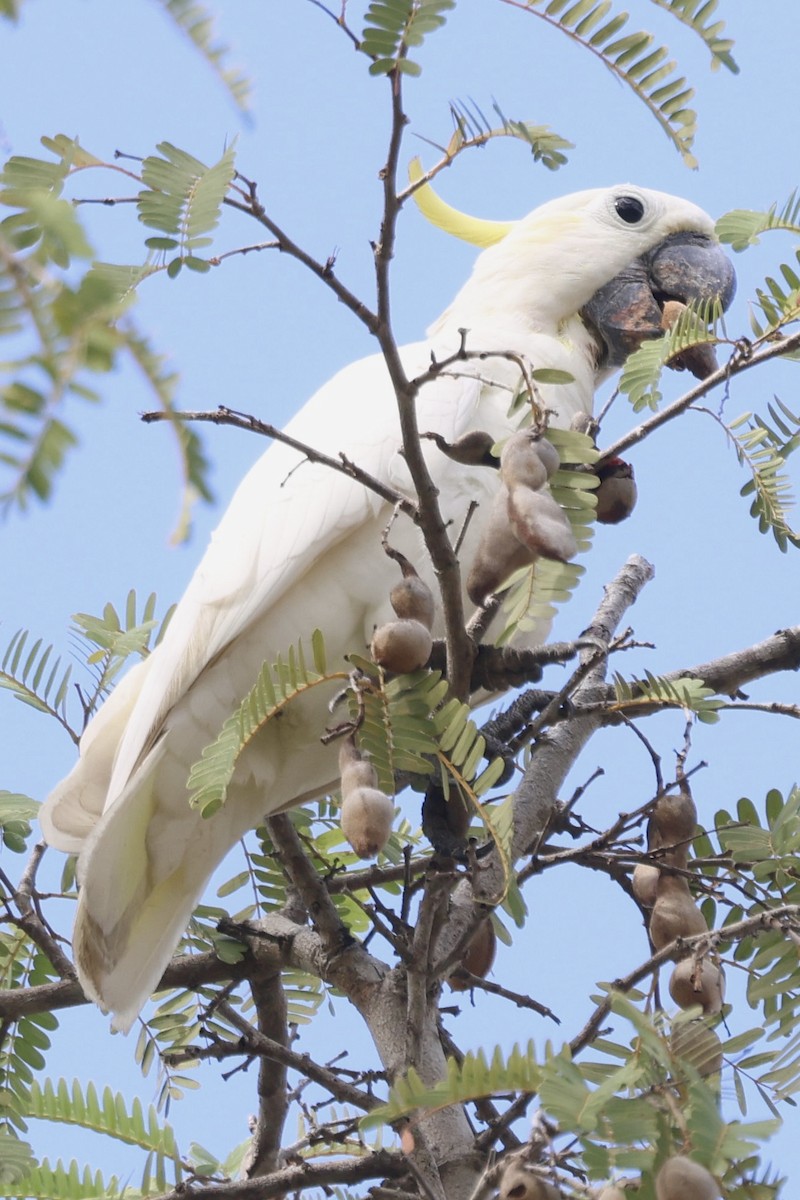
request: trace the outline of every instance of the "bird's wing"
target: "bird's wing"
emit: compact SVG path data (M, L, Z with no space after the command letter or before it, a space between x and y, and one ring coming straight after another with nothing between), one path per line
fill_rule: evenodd
M255 464L237 490L172 619L165 638L153 654L154 662L127 719L108 794L108 803L112 803L155 740L169 710L189 690L204 668L289 591L322 555L378 513L387 503L372 490L323 464L311 462L285 444L275 443ZM410 483L402 456L396 401L382 358L375 357L357 362L340 373L319 391L285 429L293 438L335 459L345 449L349 460L380 481L410 494ZM453 439L466 429L478 406L483 386L479 379L462 377L441 379L423 389L418 401L419 425ZM409 370L424 369L429 355L424 343L405 348L404 357Z

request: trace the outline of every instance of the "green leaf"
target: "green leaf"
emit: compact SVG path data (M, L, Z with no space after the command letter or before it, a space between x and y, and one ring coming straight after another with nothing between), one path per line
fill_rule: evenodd
M252 84L249 78L238 69L225 65L231 51L228 45L216 39L214 35L214 17L212 11L206 8L196 0L158 0L165 13L191 41L217 76L238 108L245 114L249 114Z

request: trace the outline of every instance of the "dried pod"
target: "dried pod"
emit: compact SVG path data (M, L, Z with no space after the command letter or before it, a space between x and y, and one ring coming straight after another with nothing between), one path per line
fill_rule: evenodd
M472 430L462 435L451 443L437 433L426 433L422 436L435 442L438 448L450 459L464 465L482 465L496 468L499 464L497 458L491 452L496 440L487 432L480 430Z
M377 788L362 786L344 794L340 814L340 822L342 830L355 853L362 858L374 857L386 844L391 833L394 816L394 805L391 799Z
M467 592L471 600L478 605L485 603L486 599L500 589L515 571L534 562L537 556L520 542L512 530L508 516L508 490L502 484L495 496L487 519L482 529L478 546L467 579Z
M706 921L693 900L686 880L682 877L664 873L658 883L656 899L650 919L649 928L651 940L656 950L660 950L679 937L687 937L707 931Z
M500 1200L561 1200L561 1192L556 1186L519 1162L513 1161L506 1167L500 1180L499 1193Z
M491 918L486 917L478 926L466 946L460 966L475 976L485 978L493 964L496 952L496 936ZM463 991L468 989L470 985L467 981L459 979L456 973L447 979L453 991Z
M686 780L682 780L678 791L660 796L654 806L651 819L656 828L661 846L671 846L689 841L694 835L697 824L697 809Z
M669 981L669 990L672 998L683 1010L699 1004L705 1014L715 1014L722 1010L724 995L724 976L720 967L706 959L699 961L689 957L676 964Z
M720 1039L714 1031L707 1026L702 1017L675 1025L670 1036L670 1048L673 1055L687 1063L702 1076L718 1075L722 1071L723 1059Z
M570 522L564 511L548 492L531 490L525 487L515 487L509 492L508 505L508 514L514 534L532 553L565 562L572 558L577 552L577 546Z
M652 908L656 900L657 890L661 872L658 867L651 864L639 863L633 870L631 882L634 895L640 904L646 907Z
M371 653L373 660L385 669L395 674L402 674L418 670L427 664L432 648L432 637L429 629L418 620L399 620L384 624L375 630L371 644Z
M718 368L714 346L709 343L702 343L688 348L670 358L667 366L675 370L689 370L692 375L700 379L704 379ZM661 324L664 330L671 329L687 306L678 301L670 300L663 304Z
M595 440L599 427L598 422L590 412L580 411L573 416L570 425L570 429L576 432L585 434Z
M597 1198L597 1200L630 1200L630 1194L623 1189L614 1185L605 1186Z
M600 482L595 494L597 503L596 512L596 521L606 524L616 524L628 518L634 510L638 495L632 465L617 457L606 461L597 471Z
M718 1200L720 1193L718 1186L712 1175L701 1165L681 1155L677 1155L666 1160L656 1176L655 1187L657 1200Z
M435 604L433 594L428 586L416 573L407 563L403 569L403 577L390 591L390 600L394 611L399 618L417 621L430 630L433 624L435 612Z
M500 471L502 480L509 489L519 486L537 490L545 485L549 476L558 467L559 457L552 444L540 438L530 429L524 429L512 434L503 447L500 460Z

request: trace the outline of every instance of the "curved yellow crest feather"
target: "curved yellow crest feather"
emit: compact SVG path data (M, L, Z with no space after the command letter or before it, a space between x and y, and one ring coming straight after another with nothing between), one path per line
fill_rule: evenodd
M414 191L413 198L425 218L433 225L456 237L483 248L496 244L510 232L516 223L487 220L471 216L456 209L445 202L436 194L430 184L423 184ZM415 184L424 174L419 157L415 157L409 164L408 172L410 181Z

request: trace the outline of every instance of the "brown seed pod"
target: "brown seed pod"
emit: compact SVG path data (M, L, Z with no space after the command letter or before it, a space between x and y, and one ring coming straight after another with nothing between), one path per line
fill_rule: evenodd
M709 343L703 343L686 349L675 355L666 364L673 370L689 370L695 378L703 379L714 372L718 366L714 346ZM669 300L663 304L661 324L664 330L671 329L687 306L679 301Z
M639 903L646 907L652 908L656 901L657 889L661 873L658 867L651 864L639 863L634 869L631 880L633 892Z
M374 857L384 848L390 836L394 817L394 805L391 799L376 788L361 786L343 796L340 818L341 828L355 853L362 858Z
M472 974L484 979L493 965L496 952L496 936L491 918L487 917L478 926L466 946L460 966ZM469 988L469 982L461 979L455 974L449 977L448 981L452 991L463 991Z
M473 603L480 605L491 595L500 589L515 571L534 562L537 556L520 542L511 528L507 513L508 491L502 484L495 496L487 519L482 529L478 546L467 579L467 592Z
M427 664L432 648L432 639L430 630L417 620L399 620L384 624L376 629L373 635L371 646L371 653L373 660L385 669L395 674L402 674L418 670Z
M676 793L669 793L659 796L654 806L651 819L659 838L659 846L671 846L689 841L693 837L697 824L697 809L687 782L682 780L679 789Z
M545 485L549 477L558 467L560 460L557 452L550 442L537 436L531 429L524 429L512 434L503 447L500 460L500 471L502 480L510 490L520 485L537 491Z
M712 1175L701 1165L681 1155L677 1155L665 1160L655 1179L656 1200L718 1200L720 1193L718 1186Z
M660 950L679 937L687 937L707 931L706 922L693 900L686 879L664 873L658 883L656 899L650 919L649 927L650 937L656 950Z
M390 591L390 600L394 611L399 618L417 621L430 630L433 624L435 612L435 602L430 587L409 567L404 569L404 576Z
M600 483L594 494L597 502L596 513L596 521L606 524L616 524L628 518L633 512L638 496L632 465L619 458L611 458L597 472Z
M722 1071L723 1058L720 1040L715 1031L707 1026L702 1018L674 1025L670 1038L670 1048L673 1055L687 1063L702 1076L718 1075Z
M434 441L438 448L449 458L464 465L482 465L494 467L498 467L498 460L491 452L496 440L488 432L480 430L472 430L462 435L451 443L436 433L427 433L420 435Z
M512 1161L506 1168L500 1180L499 1193L500 1200L561 1200L561 1192L557 1187L520 1163Z
M577 552L577 546L570 523L564 511L548 492L532 490L526 487L515 487L509 492L508 513L512 529L519 541L535 554L565 562L572 558Z
M598 1195L597 1200L630 1200L632 1193L614 1185L608 1185Z
M669 990L672 998L683 1010L699 1004L705 1014L715 1014L722 1010L724 995L724 976L720 967L706 959L698 961L689 956L676 964L669 981Z

